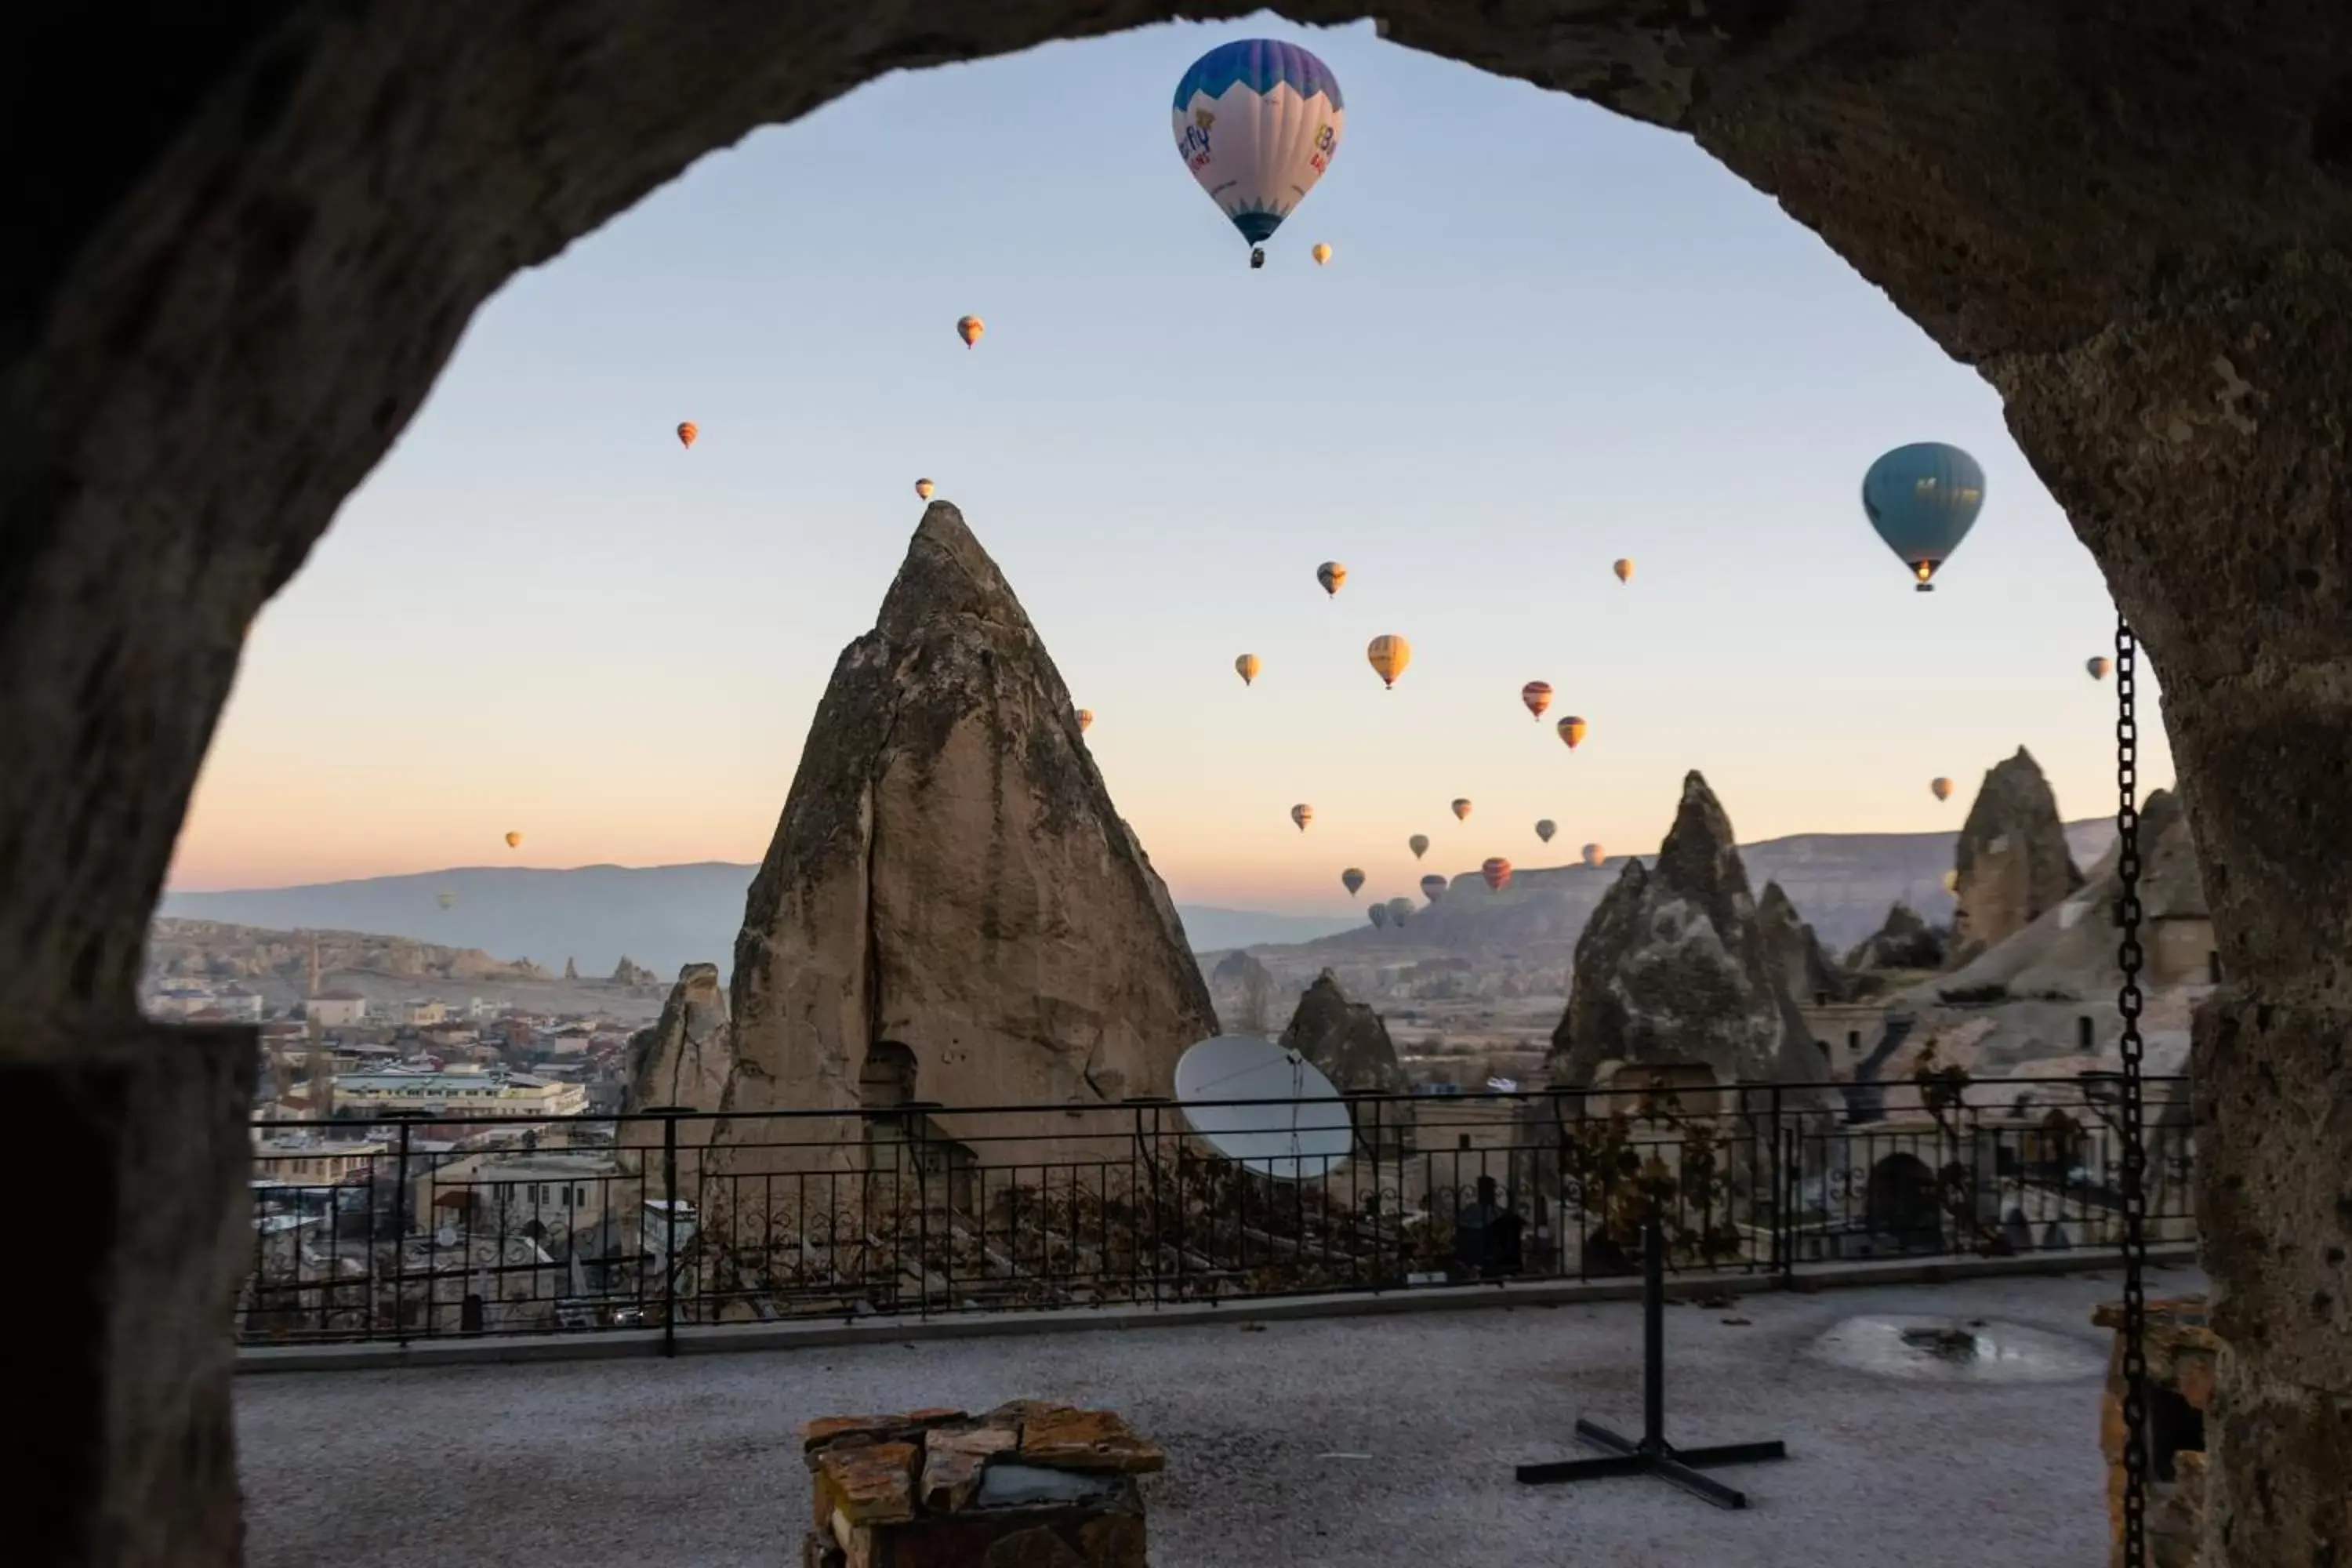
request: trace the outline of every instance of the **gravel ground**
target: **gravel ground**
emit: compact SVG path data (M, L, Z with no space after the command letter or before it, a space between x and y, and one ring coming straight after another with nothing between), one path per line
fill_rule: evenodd
M2120 1288L2109 1274L1751 1297L1730 1309L1668 1309L1668 1437L1685 1444L1783 1437L1789 1461L1715 1473L1751 1494L1748 1512L1722 1512L1653 1479L1533 1488L1514 1483L1516 1463L1570 1455L1578 1415L1631 1431L1639 1423L1639 1312L1633 1303L1150 1330L654 1360L245 1377L236 1390L251 1564L260 1568L364 1568L435 1563L549 1568L794 1564L808 1493L793 1433L809 1416L1036 1397L1116 1408L1170 1453L1168 1471L1145 1484L1156 1568L1333 1568L1602 1564L1614 1568L2100 1568L2106 1552L2095 1374L2051 1382L1909 1381L1842 1368L1803 1352L1822 1332L1859 1313L1997 1319L2071 1338L2105 1355L2089 1311ZM2195 1287L2186 1270L2156 1274L2152 1295Z

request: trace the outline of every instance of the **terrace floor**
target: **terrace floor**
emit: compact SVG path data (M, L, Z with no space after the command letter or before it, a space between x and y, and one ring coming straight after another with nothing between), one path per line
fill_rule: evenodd
M1274 1322L1057 1334L636 1360L245 1376L236 1386L250 1563L257 1568L444 1564L572 1568L794 1564L809 1502L795 1429L813 1415L1041 1398L1115 1408L1169 1451L1168 1471L1145 1484L1156 1568L1354 1568L1608 1563L1613 1568L2101 1568L2106 1551L2096 1370L2051 1382L1914 1382L1823 1363L1807 1348L1840 1321L1865 1313L1998 1320L2066 1337L2103 1364L2107 1339L2088 1319L2121 1285L2114 1268L2078 1275L1741 1297L1731 1308L1668 1308L1668 1436L1685 1444L1782 1437L1789 1461L1715 1473L1751 1494L1748 1512L1723 1512L1650 1479L1536 1488L1514 1482L1516 1463L1568 1456L1579 1415L1630 1431L1639 1425L1639 1308L1631 1302ZM2201 1288L2192 1269L2154 1272L2152 1296Z

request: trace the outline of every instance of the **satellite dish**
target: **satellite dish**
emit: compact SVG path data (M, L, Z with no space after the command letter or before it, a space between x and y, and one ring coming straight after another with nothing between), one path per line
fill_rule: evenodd
M1181 1057L1175 1074L1177 1096L1190 1127L1220 1155L1255 1172L1284 1181L1327 1176L1347 1159L1352 1146L1353 1126L1348 1110L1329 1080L1301 1055L1257 1036L1219 1036L1198 1042Z

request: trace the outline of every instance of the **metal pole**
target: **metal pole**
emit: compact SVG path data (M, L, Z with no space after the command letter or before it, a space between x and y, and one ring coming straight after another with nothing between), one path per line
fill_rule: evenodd
M676 1237L677 1200L677 1115L673 1110L664 1115L665 1233L664 1265L664 1315L663 1356L675 1356L677 1258Z
M407 1226L408 1172L410 1157L411 1123L404 1120L398 1123L399 1137L393 1244L393 1306L396 1342L404 1346L408 1341L404 1289L404 1247Z
M1664 1243L1662 1221L1654 1197L1644 1226L1643 1365L1643 1435L1640 1447L1652 1453L1664 1452Z
M2136 636L2121 617L2116 627L2118 837L2119 991L2124 1220L2123 1417L2125 1426L2124 1560L2128 1568L2146 1568L2148 1447L2145 1301L2146 1208L2140 989L2137 977L2143 956L2137 934L2142 914L2138 895L2141 867L2136 783L2137 739L2135 694Z

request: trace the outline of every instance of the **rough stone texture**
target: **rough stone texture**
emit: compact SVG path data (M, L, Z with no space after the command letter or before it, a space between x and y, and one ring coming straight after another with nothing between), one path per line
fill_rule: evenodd
M1801 1006L1823 1000L1834 1003L1846 999L1850 986L1845 976L1823 951L1811 925L1805 923L1778 882L1768 882L1757 902L1757 918L1768 957L1789 996Z
M1219 1030L1212 1003L1165 889L1117 811L1081 738L1066 688L1013 592L951 505L931 503L884 602L877 628L845 649L814 720L777 832L750 892L733 967L735 1110L857 1105L868 1050L890 1042L912 1053L916 1098L950 1105L1116 1102L1128 1096L1172 1094L1174 1062L1187 1046ZM856 1136L856 1123L845 1118L807 1136Z
M2178 1432L2148 1473L2147 1562L2139 1568L2197 1568L2202 1560L2206 1460L2202 1442L2184 1446ZM2174 1393L2200 1417L2211 1408L2218 1342L2209 1328L2204 1298L2188 1297L2147 1301L2146 1367L2148 1388ZM2123 1408L2126 1389L2121 1302L2103 1304L2093 1315L2095 1325L2116 1331L2101 1406L2101 1447L2108 1466L2107 1509L2110 1525L2109 1568L2129 1568L2123 1542L2126 1434Z
M1166 1456L1113 1412L1013 1400L975 1418L952 1410L917 1411L905 1415L825 1417L803 1426L804 1455L814 1474L811 1530L803 1542L801 1561L816 1568L1145 1568L1146 1531L1137 1476L1163 1468ZM921 1449L906 1439L919 1434Z
M733 1065L727 996L714 963L692 963L683 966L656 1025L631 1037L626 1109L634 1112L652 1107L680 1107L707 1111L724 1109ZM681 1122L681 1136L690 1128L708 1127L709 1123Z
M1894 903L1882 928L1845 954L1844 968L1859 974L1935 969L1942 965L1948 951L1947 933L1927 921L1905 902Z
M1552 1037L1548 1068L1554 1083L1590 1084L1603 1062L1703 1062L1721 1082L1813 1081L1821 1073L1809 1034L1767 947L1727 816L1699 773L1685 775L1678 814L1650 870L1632 859L1599 905L1578 943L1568 1007Z
M1381 1017L1370 1005L1349 1001L1331 971L1326 968L1304 992L1279 1044L1300 1054L1342 1091L1410 1092L1411 1083L1402 1068Z
M0 1052L0 1100L11 1120L0 1145L0 1182L18 1196L10 1230L19 1287L0 1292L0 1473L7 1477L4 1556L13 1564L174 1564L236 1562L241 1536L230 1420L231 1310L250 1252L249 1140L244 1126L257 1079L257 1031L243 1026L171 1027L125 1020L115 1025L11 1030Z
M1956 851L1956 913L1951 961L1963 962L2028 926L2081 886L2084 877L2073 862L2054 795L2035 760L2022 747L1987 772L1961 831Z
M23 1059L46 1018L128 1017L142 934L247 625L402 429L482 299L713 150L885 73L1165 20L1156 0L1040 0L984 9L912 0L868 10L713 0L685 14L602 0L495 0L459 8L362 0L261 0L148 17L134 52L103 8L47 6L15 42L27 74L87 110L71 139L14 169L10 265L0 289L0 1051ZM2213 1100L2200 1183L2217 1216L2218 1313L2238 1289L2268 1301L2301 1265L2288 1211L2328 1210L2341 1190L2342 1144L2302 1145L2271 1174L2291 1201L2268 1211L2232 1200L2238 1160L2273 1161L2274 1110L2335 1094L2352 1005L2352 11L2326 0L2150 0L2131 6L2060 7L2041 0L1727 0L1681 8L1628 0L1488 8L1397 0L1382 15L1392 41L1566 91L1685 134L1776 201L2003 395L2010 427L2162 669L2168 729L2224 963L2232 1095ZM2319 1498L2320 1450L2284 1442L2326 1349L2320 1330L2287 1322L2233 1349L2237 1407L2211 1461L2228 1564L2294 1562L2297 1542L2263 1533ZM1294 0L1298 21L1347 19L1342 0ZM226 1562L200 1531L183 1537L182 1562ZM243 1110L221 1107L219 1124L180 1132L209 1148ZM2249 1458L2242 1510L2231 1442L2242 1432Z

